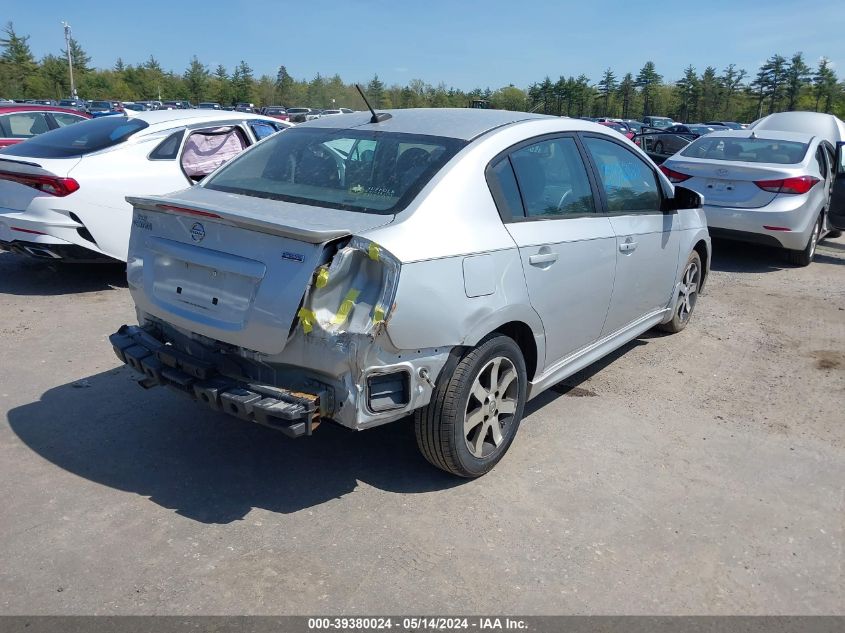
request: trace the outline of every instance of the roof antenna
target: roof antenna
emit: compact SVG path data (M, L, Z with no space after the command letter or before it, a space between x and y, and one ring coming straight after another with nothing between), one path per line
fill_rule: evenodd
M370 121L370 123L378 123L392 118L392 115L388 113L376 113L372 106L371 106L364 93L360 86L356 82L355 86L360 94L365 103L372 114Z

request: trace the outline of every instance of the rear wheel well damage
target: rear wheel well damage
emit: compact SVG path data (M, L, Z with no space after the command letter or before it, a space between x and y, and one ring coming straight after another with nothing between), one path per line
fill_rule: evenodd
M701 280L700 284L699 293L703 290L709 274L708 259L708 253L707 246L704 240L699 240L695 245L693 250L697 252L701 258L702 264Z
M509 337L516 342L522 353L525 362L527 375L529 380L533 380L537 369L537 349L533 331L525 322L515 321L501 325L490 334L499 333Z

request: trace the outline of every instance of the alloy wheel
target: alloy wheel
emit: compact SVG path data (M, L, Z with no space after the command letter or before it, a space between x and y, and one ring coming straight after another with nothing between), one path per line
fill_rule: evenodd
M484 458L494 452L504 441L507 434L506 430L517 409L519 394L519 378L513 362L505 357L499 356L492 359L483 367L474 380L464 417L464 436L468 450L475 458Z
M811 261L814 256L819 238L822 228L823 220L823 216L820 215L815 226L810 238L809 253L809 257Z
M685 269L681 284L678 303L677 313L679 318L682 322L686 322L689 318L694 308L698 293L700 272L697 261L690 261Z

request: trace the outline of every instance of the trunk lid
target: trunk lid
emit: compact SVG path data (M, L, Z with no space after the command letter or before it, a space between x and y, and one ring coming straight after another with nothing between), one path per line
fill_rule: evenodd
M783 179L797 175L795 165L782 166L725 161L716 161L674 158L666 161L665 167L693 177L679 184L701 193L705 199L705 204L710 206L740 208L759 208L771 203L778 194L764 190L756 185L755 181Z
M10 175L56 177L64 178L68 177L71 171L80 161L79 157L61 159L45 158L7 157L0 155L0 211L23 211L27 209L33 198L41 196L50 196L50 194L38 190L30 186L13 181L3 177L4 173Z
M316 268L328 260L327 245L336 240L390 222L393 216L378 216L301 205L205 190L197 187L163 198L127 198L134 207L127 274L133 298L139 309L177 326L223 342L271 355L279 354L285 347L291 328Z

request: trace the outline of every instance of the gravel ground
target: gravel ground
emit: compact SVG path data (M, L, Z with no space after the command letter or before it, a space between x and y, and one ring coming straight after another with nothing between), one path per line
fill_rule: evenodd
M402 422L359 434L326 424L311 438L292 441L269 430L209 412L166 390L143 391L111 353L106 336L135 315L120 269L87 267L56 269L0 253L0 614L370 614L374 613L665 614L845 614L843 547L845 460L845 239L822 241L816 262L805 270L786 267L776 252L718 243L713 272L690 327L677 336L646 335L534 401L510 453L494 471L477 481L458 481L428 466L416 450L411 423Z

